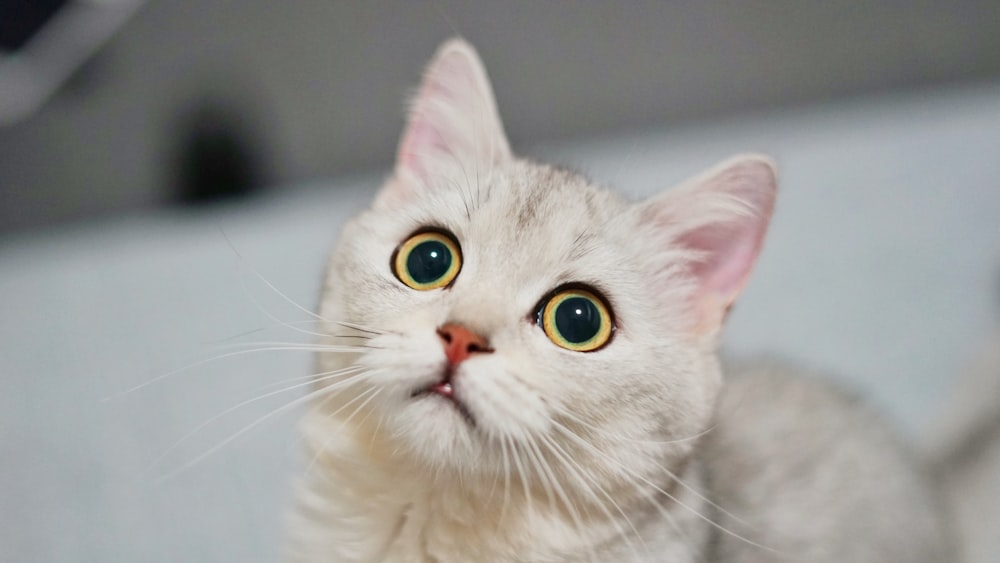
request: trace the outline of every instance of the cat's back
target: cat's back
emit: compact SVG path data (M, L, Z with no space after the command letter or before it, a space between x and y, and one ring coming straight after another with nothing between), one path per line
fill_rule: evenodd
M771 549L763 549L724 532L717 533L709 560L725 562L776 561L951 561L950 542L942 509L924 464L906 448L887 423L854 397L814 377L797 374L790 367L774 364L741 367L730 372L719 401L715 428L706 435L702 452L713 500L719 505L715 518L724 528Z

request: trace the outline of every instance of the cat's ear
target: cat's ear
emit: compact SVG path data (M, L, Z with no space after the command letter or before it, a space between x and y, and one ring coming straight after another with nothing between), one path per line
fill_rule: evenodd
M676 267L676 258L680 256L693 280L689 312L693 314L691 329L702 334L718 331L729 309L744 287L762 248L764 238L773 210L777 186L775 166L769 158L761 155L742 155L726 161L675 188L643 204L641 219L653 232L658 244L668 244L671 251L661 255L672 264L659 264L654 267L668 269Z
M415 191L430 189L457 179L488 173L491 168L511 157L510 147L499 116L491 85L479 56L469 44L460 39L452 39L442 45L428 66L418 92L412 103L406 128L399 145L395 167L395 175L380 195L379 200L404 200Z

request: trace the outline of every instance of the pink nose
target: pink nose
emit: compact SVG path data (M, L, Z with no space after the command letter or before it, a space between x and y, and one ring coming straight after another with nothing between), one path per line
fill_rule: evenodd
M475 353L487 353L492 352L485 338L458 324L449 323L440 327L437 332L441 339L446 355L451 366L456 366Z

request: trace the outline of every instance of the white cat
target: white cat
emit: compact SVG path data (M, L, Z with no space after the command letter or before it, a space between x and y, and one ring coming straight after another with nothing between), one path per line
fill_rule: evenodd
M717 355L718 336L727 311L745 284L762 245L777 189L774 167L765 156L740 156L648 201L631 203L572 172L522 159L511 153L485 72L472 47L456 39L444 45L429 66L401 143L396 168L371 207L346 224L330 262L319 314L327 321L315 401L302 424L309 460L290 527L289 560L305 562L388 561L665 561L674 562L797 561L949 561L950 541L937 500L922 470L874 414L814 378L788 376L782 368L764 366L723 373Z

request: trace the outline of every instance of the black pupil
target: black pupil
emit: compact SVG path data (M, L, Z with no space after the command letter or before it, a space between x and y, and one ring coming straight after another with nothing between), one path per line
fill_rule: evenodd
M571 297L561 302L557 307L554 318L556 328L561 336L567 341L574 344L582 343L592 339L600 330L602 321L600 313L596 305L590 300L580 297Z
M409 274L414 281L421 284L433 283L446 274L452 264L452 254L448 247L442 242L431 240L418 244L410 253L406 261L406 267Z

